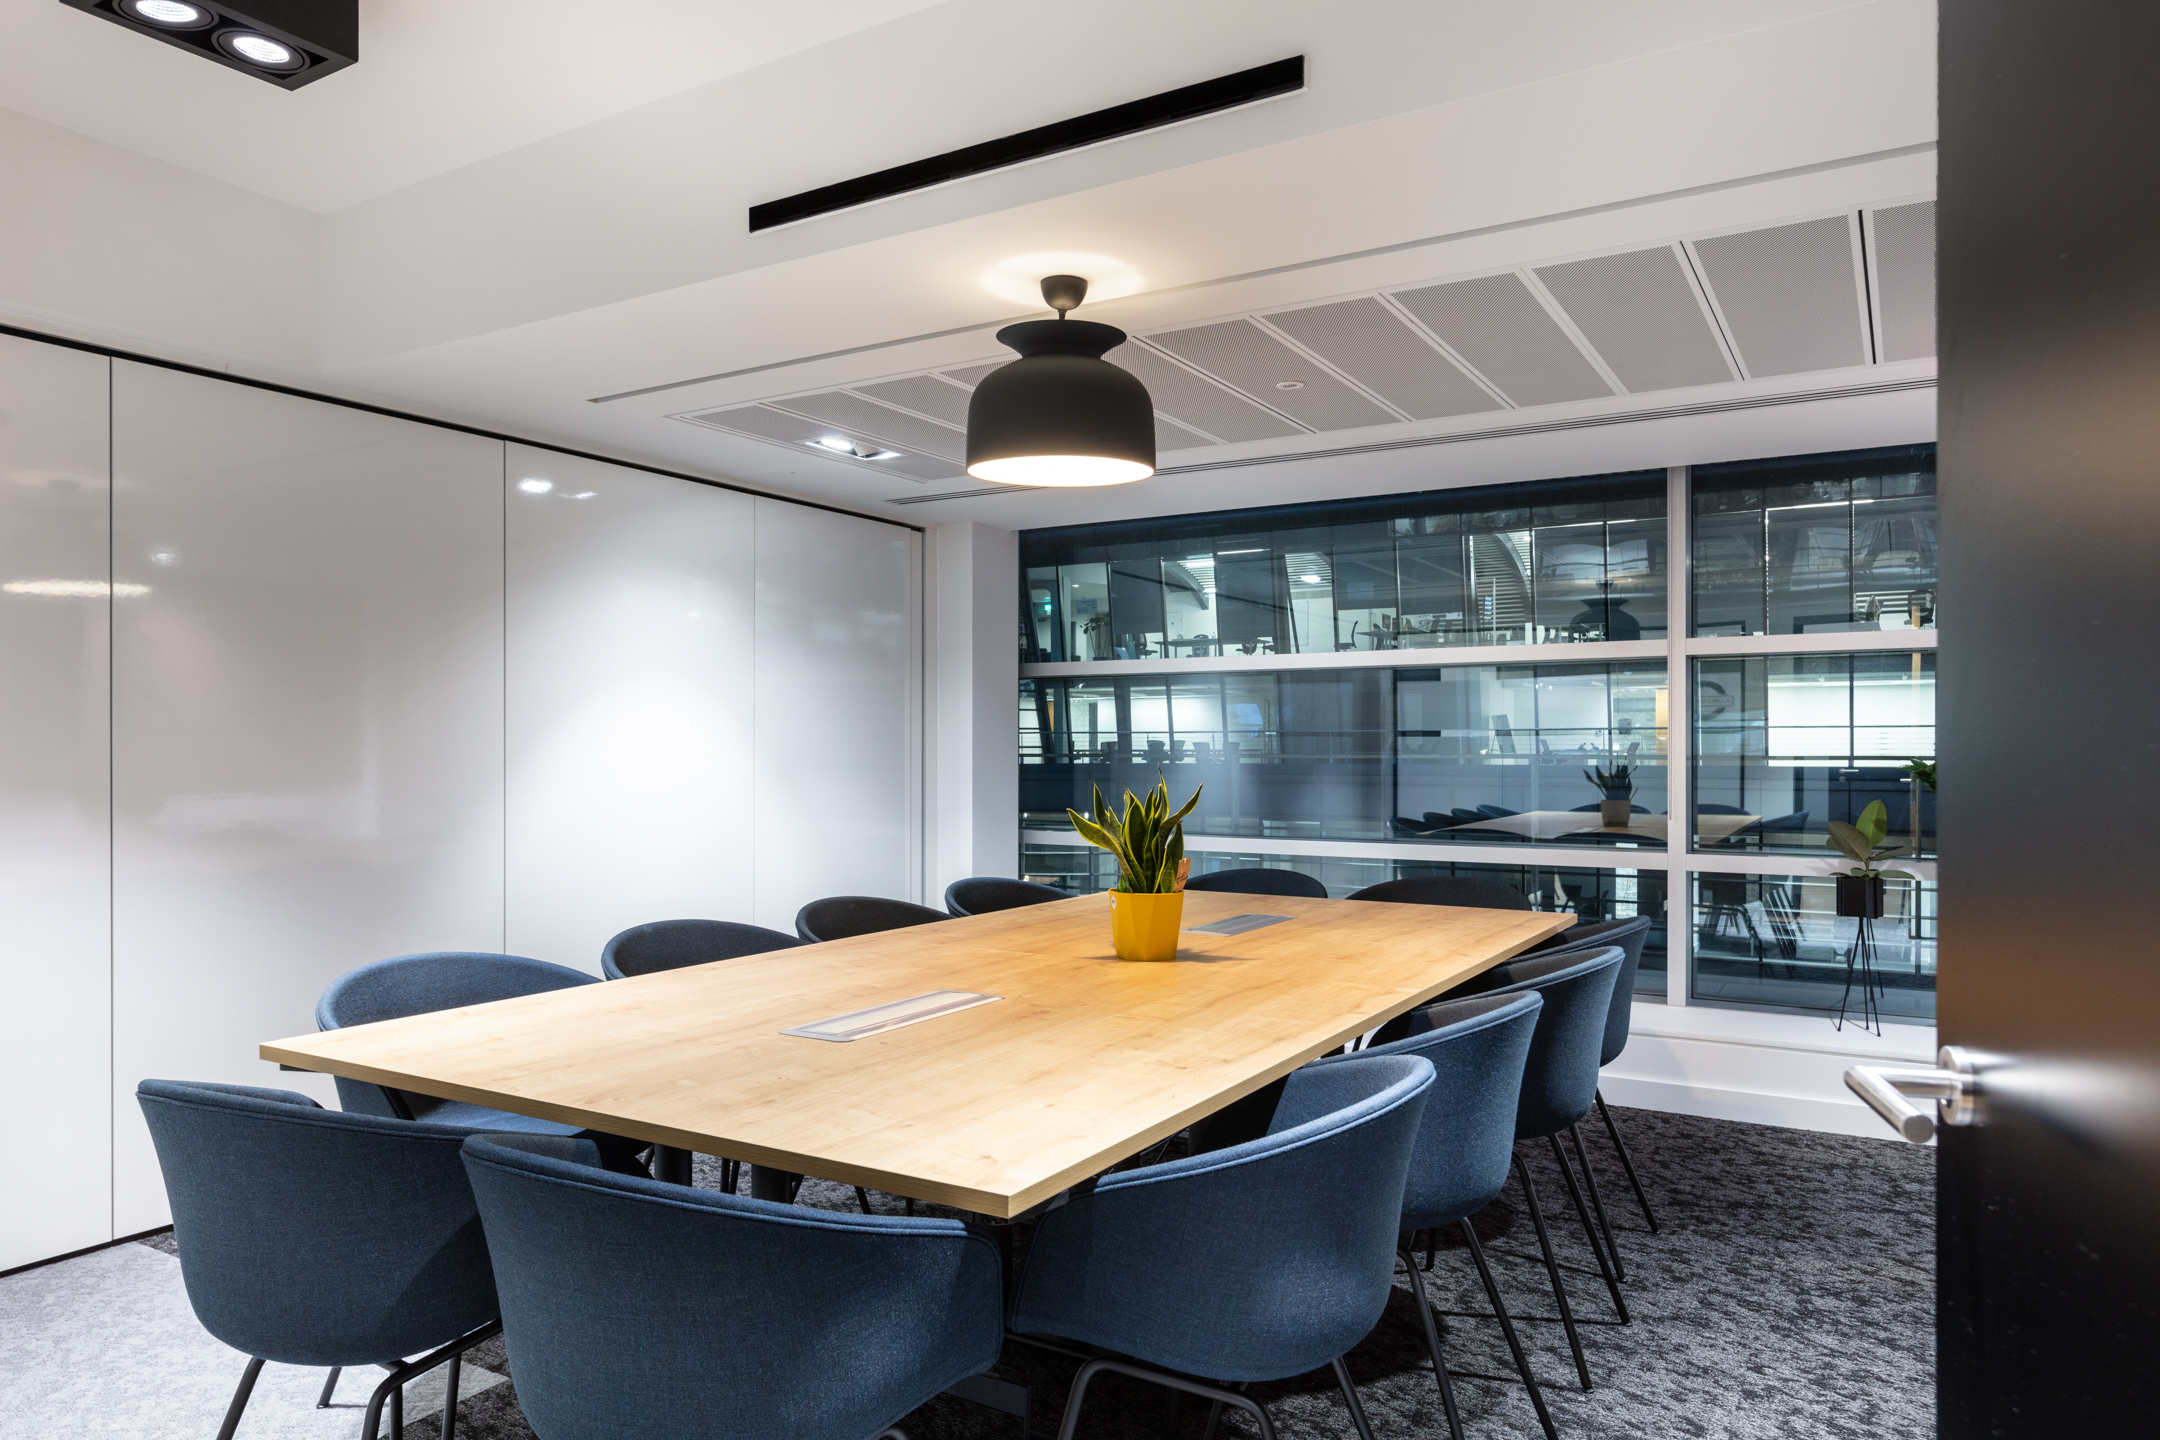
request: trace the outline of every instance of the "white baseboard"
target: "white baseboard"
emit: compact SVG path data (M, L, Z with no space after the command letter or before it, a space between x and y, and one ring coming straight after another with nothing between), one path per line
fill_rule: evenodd
M1920 1026L1888 1026L1882 1038L1852 1030L1834 1031L1826 1020L1695 1007L1671 1007L1638 1003L1628 1048L1602 1075L1601 1091L1612 1104L1905 1143L1843 1084L1844 1070L1855 1064L1931 1064L1934 1056L1934 1031Z

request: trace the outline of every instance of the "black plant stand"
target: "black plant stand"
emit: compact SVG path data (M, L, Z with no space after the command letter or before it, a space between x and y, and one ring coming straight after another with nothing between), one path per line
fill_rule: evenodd
M1876 972L1876 949L1872 934L1873 918L1857 917L1855 941L1846 954L1846 981L1834 1026L1840 1031L1848 1018L1852 1018L1860 1029L1882 1036L1882 1021L1879 999L1886 996L1886 990ZM1856 981L1861 985L1858 1015L1852 1015L1853 988Z

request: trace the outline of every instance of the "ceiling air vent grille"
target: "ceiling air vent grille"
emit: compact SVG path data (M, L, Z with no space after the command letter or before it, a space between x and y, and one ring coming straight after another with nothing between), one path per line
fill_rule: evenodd
M1147 335L1144 339L1237 388L1244 395L1286 415L1315 431L1328 431L1394 423L1401 419L1247 319Z
M1737 377L1673 246L1666 246L1548 266L1536 271L1538 278L1627 389L1633 393L1727 382Z
M1873 215L1874 256L1880 318L1880 358L1887 362L1931 357L1937 353L1935 284L1936 203L1932 200L1875 211Z
M1517 274L1507 273L1399 292L1393 298L1494 385L1517 407L1604 397L1613 391Z
M1368 297L1266 315L1266 321L1413 419L1430 420L1502 408L1499 402L1377 298Z
M1862 365L1869 359L1857 271L1853 215L1838 216L1698 240L1692 243L1704 276L1749 377L1762 377Z

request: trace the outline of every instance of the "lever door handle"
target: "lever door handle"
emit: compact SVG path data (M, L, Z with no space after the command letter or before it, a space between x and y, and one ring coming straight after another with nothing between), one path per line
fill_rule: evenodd
M1911 1143L1923 1144L1935 1136L1938 1123L1959 1126L1980 1123L1980 1075L1988 1067L1987 1058L1961 1047L1947 1046L1941 1048L1936 1069L1856 1066L1845 1071L1845 1084ZM1908 1097L1937 1101L1932 1113L1912 1104Z

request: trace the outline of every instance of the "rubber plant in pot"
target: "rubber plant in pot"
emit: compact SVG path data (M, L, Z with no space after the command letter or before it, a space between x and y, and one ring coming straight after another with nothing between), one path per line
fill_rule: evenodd
M1093 819L1067 809L1075 830L1092 845L1107 850L1117 858L1120 877L1110 893L1113 944L1121 960L1167 961L1175 958L1182 915L1183 890L1191 866L1184 849L1182 822L1196 806L1200 788L1172 814L1166 780L1160 779L1144 798L1126 790L1122 815L1109 811L1099 786L1092 790Z
M1884 914L1885 879L1913 879L1911 872L1879 868L1876 862L1908 853L1912 847L1908 844L1884 845L1888 827L1888 811L1881 800L1869 802L1854 823L1830 820L1827 844L1856 862L1850 870L1833 869L1836 885L1836 915L1847 918L1878 919Z
M1583 771L1585 778L1600 792L1599 814L1601 826L1608 828L1628 828L1632 822L1633 775L1635 768L1633 757L1637 747L1631 745L1625 757L1610 770L1599 767Z

